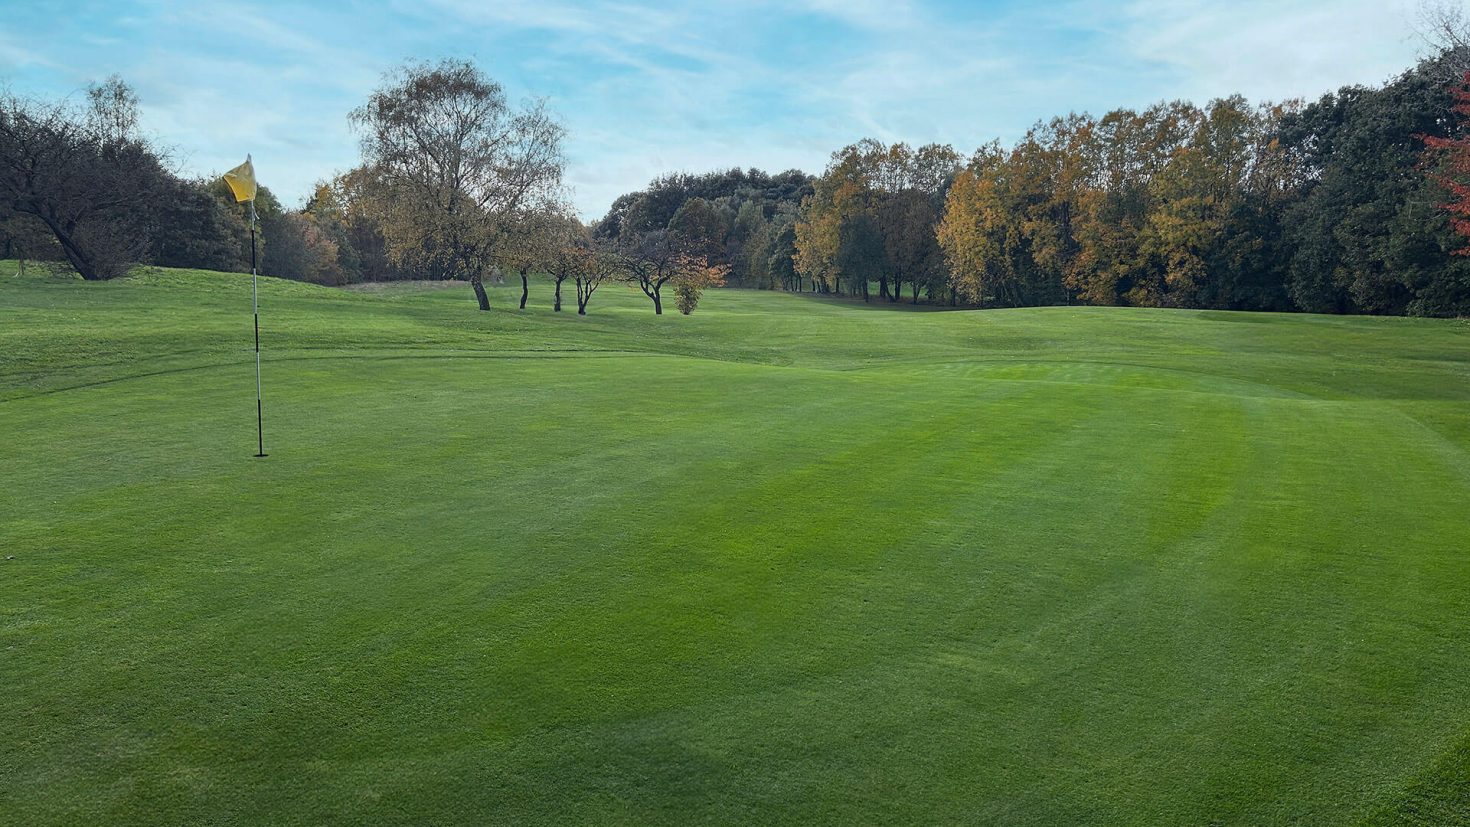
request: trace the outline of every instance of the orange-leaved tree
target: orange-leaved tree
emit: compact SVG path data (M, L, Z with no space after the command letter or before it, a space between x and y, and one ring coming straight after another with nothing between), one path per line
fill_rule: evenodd
M1454 84L1451 93L1454 99L1453 111L1460 116L1462 128L1453 130L1450 137L1422 136L1426 146L1426 160L1432 169L1431 175L1450 194L1450 200L1441 205L1450 215L1450 224L1459 235L1466 238L1466 244L1453 252L1457 255L1470 256L1470 131L1462 127L1470 124L1470 72L1466 72L1464 76Z
M696 309L704 288L722 286L730 268L726 265L710 265L704 256L683 255L678 258L673 279L677 307L682 314L689 315Z

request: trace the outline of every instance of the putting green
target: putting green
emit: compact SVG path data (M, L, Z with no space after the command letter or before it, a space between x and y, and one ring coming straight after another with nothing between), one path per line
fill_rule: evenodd
M519 289L494 291L495 313L476 312L468 289L404 285L353 292L262 279L268 453L256 461L248 276L161 270L102 285L27 276L0 262L0 722L0 823L906 822L1211 824L1470 822L1470 324L1452 321L1094 308L939 313L747 291L711 291L695 315L654 317L642 294L607 286L584 317L549 311L549 285L536 284L528 311L509 310Z

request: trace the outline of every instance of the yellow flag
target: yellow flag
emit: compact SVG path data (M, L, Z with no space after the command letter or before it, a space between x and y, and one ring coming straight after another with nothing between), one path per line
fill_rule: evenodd
M247 160L242 164L224 174L223 178L231 190L237 202L253 201L256 196L257 187L253 165L250 157L247 153Z

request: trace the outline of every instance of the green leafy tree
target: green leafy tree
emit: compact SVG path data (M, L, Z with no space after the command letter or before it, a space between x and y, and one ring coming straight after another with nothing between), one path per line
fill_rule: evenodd
M667 230L686 249L705 257L722 255L730 227L725 218L713 204L704 198L695 197L686 201L677 209L667 225Z
M225 200L213 192L209 181L174 181L169 186L171 194L162 201L153 217L149 255L150 262L163 266L242 272L249 270L249 230L243 213L231 198Z
M870 284L882 275L884 262L884 242L880 227L872 212L861 211L847 217L841 223L839 229L838 249L834 261L835 269L849 285L849 289L856 295L862 295L865 301L869 299Z
M1313 312L1420 313L1456 313L1458 288L1446 288L1461 272L1451 259L1455 245L1446 214L1429 208L1443 201L1443 190L1420 165L1425 137L1447 137L1455 123L1451 111L1453 100L1436 59L1397 77L1381 88L1347 87L1319 99L1282 121L1281 141L1302 155L1306 170L1305 194L1283 216L1284 231L1291 253L1287 289L1296 307Z
M802 288L801 275L796 266L797 247L796 242L796 221L790 220L776 226L773 231L766 263L767 272L774 283L780 284L784 289L800 292Z

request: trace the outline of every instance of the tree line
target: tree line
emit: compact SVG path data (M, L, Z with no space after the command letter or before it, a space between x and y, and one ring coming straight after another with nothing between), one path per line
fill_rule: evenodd
M614 281L635 285L661 314L668 289L681 312L693 312L704 289L722 284L881 301L988 307L1073 304L1449 316L1470 314L1470 139L1466 44L1454 40L1418 65L1378 87L1348 86L1312 101L1253 104L1236 95L1197 106L1182 100L1092 115L1070 114L1037 124L1010 147L992 141L965 157L948 145L909 146L866 139L836 151L821 175L752 169L665 175L616 200L603 218L585 225L565 204L561 125L540 100L512 106L501 87L468 62L409 63L393 72L350 117L361 143L361 164L320 183L302 206L288 210L263 186L258 197L262 273L330 285L411 278L466 280L481 310L491 307L485 280L519 279L521 309L528 304L531 274L546 274L558 312L567 285L584 315L599 286ZM220 180L180 178L137 128L138 100L116 76L90 89L82 103L0 96L0 257L64 260L86 279L114 278L136 262L232 271L247 270L249 226Z
M825 171L782 201L760 201L754 189L720 192L712 185L737 173L661 178L644 191L621 197L597 231L612 237L665 220L667 229L692 236L744 286L841 295L868 300L989 307L1071 304L1443 316L1470 316L1470 259L1464 251L1470 231L1470 148L1470 109L1455 104L1466 88L1466 48L1446 49L1379 87L1348 86L1314 101L1253 104L1236 95L1201 106L1179 100L1097 116L1072 114L1037 124L1009 148L992 141L965 158L950 146L889 144L868 138L834 152Z

